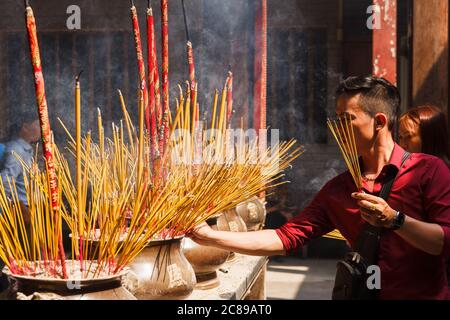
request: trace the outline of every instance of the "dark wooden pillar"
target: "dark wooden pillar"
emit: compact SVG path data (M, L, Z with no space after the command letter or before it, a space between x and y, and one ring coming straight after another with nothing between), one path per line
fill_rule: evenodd
M449 20L448 11L449 7L448 0L414 0L413 9L413 49L412 88L413 106L429 103L434 104L441 108L448 113L448 92L449 88L448 69L448 60L449 56L448 51L448 26Z

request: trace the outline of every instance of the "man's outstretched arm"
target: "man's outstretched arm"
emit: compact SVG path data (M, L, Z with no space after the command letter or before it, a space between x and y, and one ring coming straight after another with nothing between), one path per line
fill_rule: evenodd
M275 230L269 230L271 229L249 232L239 232L219 231L211 229L206 223L202 223L194 229L189 236L197 243L203 245L211 246L243 254L259 256L284 255L285 251L282 242L277 234Z

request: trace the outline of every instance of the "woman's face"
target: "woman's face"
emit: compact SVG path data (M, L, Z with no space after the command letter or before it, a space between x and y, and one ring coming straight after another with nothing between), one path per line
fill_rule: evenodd
M402 148L409 152L414 153L420 153L422 150L422 142L420 137L420 133L419 126L411 120L407 119L407 120L400 122L399 129L399 143Z

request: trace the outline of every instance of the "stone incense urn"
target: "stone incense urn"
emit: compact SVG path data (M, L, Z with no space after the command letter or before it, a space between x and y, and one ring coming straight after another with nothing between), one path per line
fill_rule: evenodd
M208 246L199 245L189 238L185 238L183 242L183 251L185 256L192 266L194 270L197 282L196 289L200 289L202 290L214 288L220 286L220 281L217 274L217 270L226 262L231 252L222 249ZM211 228L218 230L218 222L220 215L208 219L207 221L206 221Z
M217 221L217 229L221 231L242 232L246 232L247 228L245 222L235 209L231 209L223 212L218 216Z
M60 279L36 276L14 275L6 266L2 272L7 275L10 286L4 294L3 298L13 300L137 300L122 284L122 280L128 271L125 268L121 273L110 275L101 275L97 277L88 279L82 279L75 277L69 275L69 279ZM66 264L69 265L72 260L67 260Z
M127 282L127 288L140 300L174 300L187 298L194 290L196 283L196 278L193 268L184 255L181 247L181 243L184 236L161 240L152 240L132 262L129 266L131 270Z
M261 230L264 226L266 215L266 209L264 203L259 197L255 196L239 204L235 208L235 210L244 221L249 232L250 231L254 231Z

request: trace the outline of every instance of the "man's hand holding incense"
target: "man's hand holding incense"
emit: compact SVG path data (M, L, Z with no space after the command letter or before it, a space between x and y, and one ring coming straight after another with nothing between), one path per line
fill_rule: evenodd
M195 227L187 236L197 243L201 245L209 245L210 241L212 238L212 233L215 231L205 222L203 222Z
M439 225L435 223L430 223L418 220L408 216L406 216L402 227L396 231L398 235L413 246L429 254L436 255L441 255L443 251L445 241L443 228ZM391 228L395 219L397 212L393 209L381 198L372 195L361 193L353 193L352 197L359 200L358 204L360 208L362 218L373 226Z
M360 210L362 218L366 221L372 225L376 227L381 227L390 228L392 225L397 213L397 211L391 208L386 202L383 198L377 197L369 194L363 193L352 193L352 197L360 201L356 203L360 206Z

